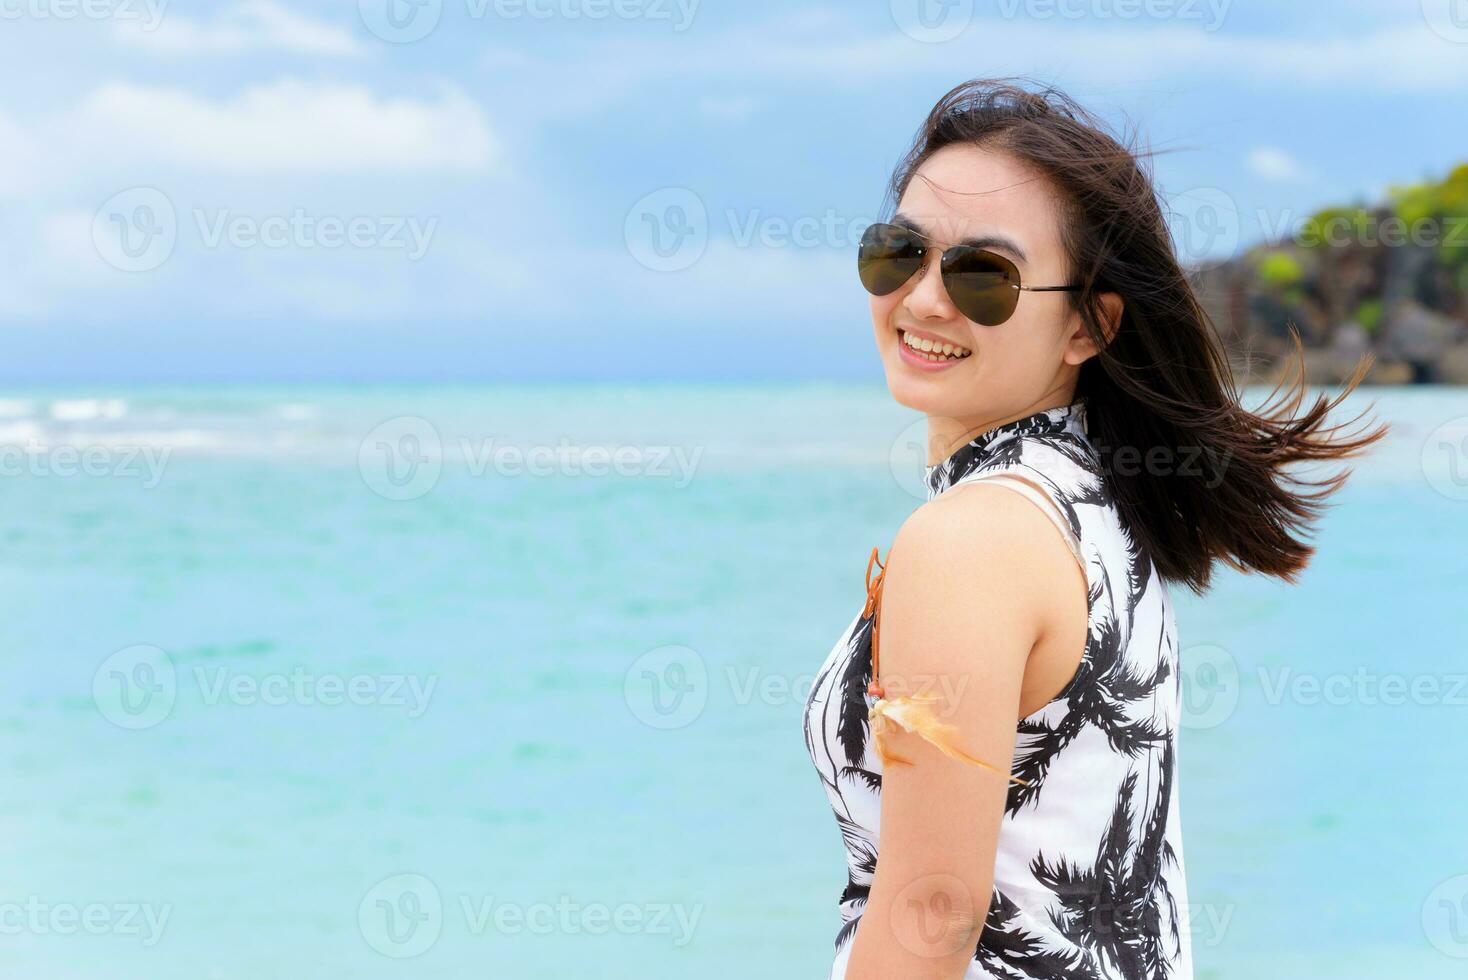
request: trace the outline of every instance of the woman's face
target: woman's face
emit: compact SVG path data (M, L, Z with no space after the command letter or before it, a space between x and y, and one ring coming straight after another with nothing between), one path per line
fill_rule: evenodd
M918 169L899 203L894 222L911 227L936 243L913 278L891 294L870 297L875 336L892 396L901 404L959 424L957 428L983 428L1071 400L1080 364L1095 351L1067 292L1020 292L1016 312L1000 326L984 326L967 319L954 307L942 283L938 267L942 248L959 243L978 245L1011 259L1025 285L1069 285L1069 267L1062 245L1054 188L1006 152L956 144L938 151ZM935 363L910 350L904 339L949 344L971 352L966 356Z

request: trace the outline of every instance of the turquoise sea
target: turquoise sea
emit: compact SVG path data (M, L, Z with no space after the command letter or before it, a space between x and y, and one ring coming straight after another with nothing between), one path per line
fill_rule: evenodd
M0 976L8 978L544 978L825 977L845 871L836 827L803 751L800 710L812 674L861 602L866 558L917 504L920 427L878 387L774 386L10 389L0 394L0 645L5 665L0 704ZM1464 585L1468 569L1468 390L1370 389L1352 398L1394 424L1392 440L1361 464L1318 534L1319 556L1296 588L1228 573L1206 599L1177 594L1190 719L1181 744L1183 818L1197 977L1449 978L1468 972L1468 792L1461 774L1468 713Z

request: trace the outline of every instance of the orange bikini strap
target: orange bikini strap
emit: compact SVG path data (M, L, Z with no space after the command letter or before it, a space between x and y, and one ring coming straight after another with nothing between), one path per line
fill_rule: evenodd
M872 617L871 642L871 679L866 693L879 701L869 708L869 719L878 755L886 763L912 765L911 761L892 754L886 747L887 738L898 729L908 731L929 742L950 757L978 765L994 773L1006 776L1009 781L1027 786L1032 784L963 751L959 744L960 735L957 729L940 721L934 713L932 703L938 699L931 695L904 695L888 700L879 679L879 647L880 601L883 582L891 559L890 547L886 566L878 559L878 549L874 546L867 567L867 596L862 615ZM874 579L872 572L874 566L881 570Z
M862 613L863 617L872 616L871 645L872 676L868 688L868 695L882 699L885 695L879 680L879 635L881 590L887 566L878 559L879 548L873 546L866 572L866 582L867 596ZM871 569L875 566L881 570L874 580Z

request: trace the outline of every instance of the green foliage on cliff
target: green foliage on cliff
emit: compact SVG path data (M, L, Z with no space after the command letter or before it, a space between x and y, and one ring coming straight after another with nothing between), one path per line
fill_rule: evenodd
M1378 299L1369 299L1361 303L1358 307L1353 318L1369 336L1374 336L1379 330L1383 314L1383 303Z
M1450 168L1445 178L1395 186L1375 200L1355 200L1319 210L1301 224L1292 239L1262 241L1236 258L1200 272L1200 293L1212 318L1241 349L1288 357L1292 352L1291 334L1301 336L1315 358L1319 377L1339 381L1350 375L1362 346L1378 358L1378 379L1386 383L1431 379L1468 384L1468 162Z
M1262 284L1269 288L1283 289L1296 285L1304 279L1304 268L1296 256L1284 251L1272 251L1264 255L1258 262L1257 273Z
M1410 229L1434 235L1439 260L1460 273L1468 267L1468 163L1457 165L1442 182L1425 182L1393 187L1390 196L1391 209Z
M1298 243L1307 248L1342 246L1366 240L1371 230L1373 219L1371 212L1361 207L1332 207L1321 210L1306 220L1298 235Z

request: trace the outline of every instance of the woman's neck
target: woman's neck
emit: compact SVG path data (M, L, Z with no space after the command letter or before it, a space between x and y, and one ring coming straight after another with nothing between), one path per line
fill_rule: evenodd
M1030 406L1001 417L991 418L972 416L957 418L928 415L928 438L927 465L935 465L950 457L958 448L1001 426L1053 408L1068 406L1074 401L1074 386L1069 386L1036 399Z

